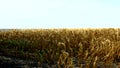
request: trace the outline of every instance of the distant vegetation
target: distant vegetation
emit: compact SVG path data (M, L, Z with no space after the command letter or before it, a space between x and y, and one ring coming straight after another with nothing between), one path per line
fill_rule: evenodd
M82 66L82 62L85 62L86 66L86 68L88 68L91 66L93 67L91 68L96 68L97 63L100 63L105 65L107 64L111 64L119 62L118 60L120 60L120 29L116 29L111 28L107 29L45 29L21 30L15 30L4 31L0 31L0 51L1 55L5 55L10 56L17 57L25 59L30 59L38 61L42 64L43 62L52 63L57 63L59 68L60 68L61 65L65 65L66 67L67 68L74 68L74 64L73 60L75 58L79 60L77 62L79 66L80 68Z

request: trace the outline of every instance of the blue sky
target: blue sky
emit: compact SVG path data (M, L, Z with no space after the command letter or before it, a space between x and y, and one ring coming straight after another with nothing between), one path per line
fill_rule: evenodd
M0 0L0 28L98 28L98 27L102 28L111 27L116 28L120 26L120 0Z

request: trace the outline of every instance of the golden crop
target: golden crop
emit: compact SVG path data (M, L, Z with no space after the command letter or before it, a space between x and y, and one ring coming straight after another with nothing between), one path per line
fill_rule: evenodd
M92 63L93 68L96 68L97 63L101 62L101 63L105 65L120 62L117 60L120 60L120 29L115 29L111 28L107 29L103 28L104 29L35 29L19 30L15 29L7 31L0 31L0 52L2 52L4 56L6 54L11 56L28 58L30 59L34 59L41 62L41 63L45 61L49 63L50 63L53 61L59 65L59 68L62 64L66 65L65 68L74 68L73 58L78 58L78 61L79 67L83 68L82 67L82 62L83 60L86 64L86 68L89 68L91 65Z

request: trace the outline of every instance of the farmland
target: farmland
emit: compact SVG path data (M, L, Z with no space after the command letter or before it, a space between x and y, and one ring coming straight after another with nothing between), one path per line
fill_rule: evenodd
M89 68L98 68L100 65L105 67L106 65L108 68L112 67L113 68L112 65L115 64L117 65L120 61L120 29L116 28L117 29L111 28L92 29L88 28L90 29L13 29L6 31L1 30L0 33L0 55L16 57L17 58L25 59L30 60L34 60L40 62L40 66L41 65L44 63L46 63L50 65L52 64L56 64L56 68L62 68L62 66L65 68L73 68L77 67L84 68L82 67Z

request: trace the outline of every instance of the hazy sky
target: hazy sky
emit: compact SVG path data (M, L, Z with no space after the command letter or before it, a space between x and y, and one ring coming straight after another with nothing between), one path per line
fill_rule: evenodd
M120 27L120 0L0 0L0 28L81 28L86 27L90 28L97 27Z

